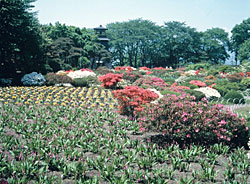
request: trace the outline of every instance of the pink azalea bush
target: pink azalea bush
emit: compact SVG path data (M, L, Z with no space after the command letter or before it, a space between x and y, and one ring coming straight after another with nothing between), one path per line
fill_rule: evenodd
M201 81L196 80L192 80L188 83L195 85L199 87L206 87L206 83L205 83Z
M200 102L195 102L193 96L188 96L183 93L181 96L171 95L164 96L157 104L148 104L144 111L140 113L140 120L139 124L144 126L145 130L152 130L160 132L169 138L170 141L183 144L188 143L194 143L206 145L217 143L224 143L233 146L246 146L248 139L249 131L246 125L246 120L241 119L231 112L223 110L223 105L216 105L212 106L208 104L207 100L204 98Z

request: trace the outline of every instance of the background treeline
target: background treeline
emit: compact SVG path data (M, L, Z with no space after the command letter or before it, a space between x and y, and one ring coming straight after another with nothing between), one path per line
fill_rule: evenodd
M237 60L241 61L250 60L250 17L239 24L234 26L231 38L222 28L215 28L209 29L204 32L200 32L180 22L166 22L163 26L159 26L148 20L137 19L124 22L111 23L107 25L108 30L107 35L110 40L110 48L109 52L105 50L103 46L98 43L97 37L92 29L80 28L73 26L67 26L58 22L53 25L41 25L36 17L35 13L31 11L32 3L36 0L0 0L0 78L17 77L26 73L36 71L44 74L48 72L55 72L59 70L67 70L76 68L93 67L96 60L110 61L116 65L129 65L134 67L145 66L149 67L164 66L170 66L175 67L191 63L206 62L214 64L221 63L223 64L228 57L230 52L235 54Z

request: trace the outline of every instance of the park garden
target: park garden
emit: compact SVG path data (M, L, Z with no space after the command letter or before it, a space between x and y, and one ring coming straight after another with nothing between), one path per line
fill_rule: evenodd
M223 65L216 67L202 63L198 63L182 68L173 69L160 67L150 68L145 67L135 68L128 66L119 66L112 69L105 67L100 67L95 70L84 68L78 70L60 71L43 75L33 72L22 77L23 86L8 86L8 80L2 81L5 85L0 88L0 123L0 177L10 183L249 183L249 131L250 125L249 116L249 90L250 80L249 65L245 64L235 67ZM233 112L227 107L238 106ZM248 109L244 114L244 108Z
M185 184L196 183L220 183L245 184L250 183L250 131L250 117L249 113L250 95L250 17L234 26L230 34L221 28L212 28L205 31L198 31L182 22L172 21L160 26L149 20L138 19L107 24L106 28L101 26L94 29L81 28L60 23L41 25L32 9L34 0L11 1L7 0L0 0L0 176L0 182L13 184L22 183L113 183L117 184L146 183L154 184L175 183Z

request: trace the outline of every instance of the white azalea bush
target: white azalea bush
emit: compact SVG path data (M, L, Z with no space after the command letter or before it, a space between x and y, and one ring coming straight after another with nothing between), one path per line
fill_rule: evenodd
M208 87L203 87L194 89L195 91L199 91L203 93L206 97L206 98L215 97L220 98L221 96L221 94L215 89Z
M163 95L157 90L153 88L149 88L149 90L157 94L159 97L155 100L149 103L157 104L160 99L163 98Z
M90 76L94 77L97 75L93 72L87 71L76 70L78 71L73 71L66 75L68 76L74 80L74 79L78 78L82 78Z

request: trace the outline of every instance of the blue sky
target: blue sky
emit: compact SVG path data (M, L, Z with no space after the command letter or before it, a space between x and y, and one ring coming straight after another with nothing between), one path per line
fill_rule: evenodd
M166 22L171 21L177 21L184 22L189 26L196 28L199 31L204 31L209 28L218 27L222 28L229 32L235 25L250 17L250 0L37 0L34 4L35 6L34 11L38 11L37 16L41 24L54 23L58 21L67 25L73 25L81 28L85 27L90 28L96 27L102 24L104 26L109 23L116 22L126 21L138 18L154 21L158 25L162 25Z

